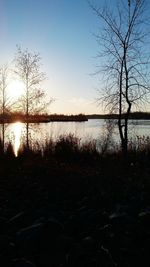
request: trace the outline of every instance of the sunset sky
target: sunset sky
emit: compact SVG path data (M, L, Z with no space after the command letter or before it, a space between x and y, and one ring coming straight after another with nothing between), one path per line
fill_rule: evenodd
M98 51L98 45L93 34L97 31L99 24L97 17L93 13L88 4L87 0L0 0L0 53L1 63L10 63L16 50L16 44L20 45L23 49L26 48L30 51L40 52L42 59L42 69L46 72L47 80L43 85L49 95L57 100L53 103L50 110L53 113L63 113L67 114L76 113L97 113L102 112L101 108L96 105L95 100L98 96L97 91L99 83L99 77L90 75L96 71L97 60L96 55ZM98 4L104 2L99 0L93 1ZM111 0L112 5L117 0Z

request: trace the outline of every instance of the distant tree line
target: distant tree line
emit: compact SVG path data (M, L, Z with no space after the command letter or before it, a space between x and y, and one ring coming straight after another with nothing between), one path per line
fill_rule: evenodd
M53 121L57 122L62 121L60 122L76 121L80 122L89 120L88 119L87 116L83 114L73 115L54 114L52 114L48 115L47 113L37 114L32 114L28 115L28 116L23 113L19 112L14 112L9 114L5 114L5 117L3 117L2 113L0 116L0 123L7 122L5 123L9 123L19 121L29 123L49 122Z
M136 120L148 120L146 119L150 120L150 112L144 112L138 111L140 112L134 112L130 113L129 118L129 119ZM119 118L119 114L115 114L116 113L112 114L95 114L87 115L85 116L89 119L114 119L114 120ZM121 117L122 120L124 120L126 116L126 115L124 112Z

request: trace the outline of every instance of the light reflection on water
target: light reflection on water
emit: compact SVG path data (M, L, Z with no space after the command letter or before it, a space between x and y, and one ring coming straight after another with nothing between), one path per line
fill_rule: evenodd
M11 130L14 136L14 144L13 142L14 153L16 157L18 156L18 152L21 145L21 141L22 133L24 126L24 124L20 122L15 122L17 123L13 123L12 126Z
M55 140L61 135L65 135L72 134L77 137L81 139L81 143L88 140L95 139L98 143L101 139L101 137L104 133L104 120L97 119L93 119L86 122L55 122L45 123L33 124L29 124L29 139L30 143L34 146L34 144L38 143L43 146L46 142L46 140L52 139ZM22 143L26 141L26 124L20 122L12 123L5 126L5 143L11 142L13 146L15 156L18 156L18 151ZM130 122L129 129L129 133L133 136L139 135L144 136L142 135L149 136L150 134L150 121L138 121L138 123ZM114 136L113 135L114 141L118 142L119 138L116 126L116 130ZM1 129L3 129L2 126L1 124ZM2 137L4 135L1 135L1 139Z

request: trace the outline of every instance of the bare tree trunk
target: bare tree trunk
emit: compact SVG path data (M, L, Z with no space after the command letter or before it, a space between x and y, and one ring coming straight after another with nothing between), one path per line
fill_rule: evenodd
M125 77L125 97L127 105L127 110L125 115L124 138L125 139L124 146L124 154L126 155L128 151L128 126L129 118L131 111L131 107L132 105L130 100L129 99L129 71L127 65L127 55L128 41L126 46L124 43L124 61ZM130 26L129 27L129 37L130 35ZM130 25L130 21L129 20L129 25Z
M29 110L28 95L28 78L27 76L26 85L26 117L27 121L26 128L26 142L27 150L29 147L29 127L28 120L29 114Z
M26 144L28 150L29 148L29 123L27 121L26 126Z
M29 110L29 89L28 78L28 74L26 74L26 116L28 120Z
M5 150L5 125L6 124L2 123L2 141L3 153Z
M122 123L122 118L123 120L122 115L122 93L123 89L122 91L123 81L122 83L123 77L123 60L122 60L120 73L119 82L119 113L118 124L119 132L121 143L122 150L124 151L124 143L125 143L123 131L123 127L124 125Z

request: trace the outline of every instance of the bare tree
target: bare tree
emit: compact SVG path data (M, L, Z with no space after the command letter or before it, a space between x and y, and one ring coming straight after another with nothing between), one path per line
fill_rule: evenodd
M128 148L128 125L131 108L138 105L143 102L147 101L148 95L150 91L150 85L148 73L149 61L148 52L144 43L144 42L148 33L148 28L146 24L146 0L126 0L124 1L118 1L116 7L112 10L114 8L109 9L108 7L100 8L90 5L103 25L100 33L96 36L100 46L101 50L98 56L100 56L102 63L102 68L98 70L103 72L104 81L102 90L100 90L101 95L99 99L105 102L105 107L111 112L118 112L118 126L122 149L125 154Z
M0 109L2 117L2 122L1 126L2 132L2 148L4 152L5 140L5 117L10 111L12 104L12 102L8 94L8 90L7 92L8 86L8 75L9 77L8 69L7 65L4 65L0 67Z
M15 73L24 84L25 86L25 94L21 96L21 97L18 101L18 103L20 103L22 109L25 113L27 117L31 114L36 114L44 110L45 107L52 102L52 99L46 102L45 92L42 90L40 86L42 81L44 81L45 77L45 73L40 70L41 62L41 58L39 54L40 53L32 53L27 50L29 49L23 50L19 47L18 46L17 51L15 58Z
M9 112L10 112L10 111L12 104L12 100L9 95L8 92L8 81L9 77L8 79L9 74L8 67L6 65L2 65L4 66L0 67L0 108L2 116L4 117L5 114Z
M26 128L26 140L27 148L29 145L29 126L28 119L29 115L34 114L36 114L44 110L53 100L51 99L47 101L45 93L41 88L40 86L42 81L44 81L45 77L45 73L40 70L41 62L41 58L39 54L40 53L32 53L27 50L29 49L23 50L19 47L18 46L17 51L15 58L15 73L24 84L25 86L25 94L21 96L21 97L18 101L18 105L16 109L21 110L25 113L27 121Z

